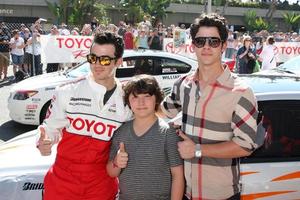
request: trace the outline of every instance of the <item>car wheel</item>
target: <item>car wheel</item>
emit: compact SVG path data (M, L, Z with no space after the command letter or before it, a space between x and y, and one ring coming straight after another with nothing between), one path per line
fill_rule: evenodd
M48 108L49 108L51 101L48 101L43 107L40 113L40 123L41 125L46 116Z

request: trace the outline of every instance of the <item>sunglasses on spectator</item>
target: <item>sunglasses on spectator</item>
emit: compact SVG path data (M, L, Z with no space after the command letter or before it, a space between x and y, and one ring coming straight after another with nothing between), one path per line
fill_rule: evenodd
M194 39L192 43L198 48L201 48L205 46L206 42L207 40L209 45L209 46L213 48L218 48L222 41L220 38L216 37L198 37Z
M113 58L109 56L97 56L94 54L90 54L88 55L87 56L87 61L91 64L96 64L98 59L98 62L99 60L100 65L104 66L108 66L110 65L112 61L118 59L115 57Z

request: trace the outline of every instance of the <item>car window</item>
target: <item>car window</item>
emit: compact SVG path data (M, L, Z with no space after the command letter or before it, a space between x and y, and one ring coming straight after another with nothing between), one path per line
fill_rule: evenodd
M156 63L160 66L157 68L161 68L161 74L177 74L188 73L190 71L191 67L191 66L181 61L173 59L168 58L167 58L160 59L160 62Z
M87 75L90 71L90 64L86 62L81 65L75 68L74 68L67 72L67 76L70 77L75 78Z
M117 69L116 73L116 77L121 78L131 77L135 75L142 74L148 74L153 75L153 59L150 57L131 57L129 58L124 58L123 60L123 64Z
M187 73L191 70L191 66L190 65L178 60L169 58L151 57L131 57L129 58L124 58L123 65L117 69L116 75L118 78L131 77L135 75L142 74L158 75L175 74L180 74Z
M287 61L281 65L279 67L285 70L293 71L296 70L300 70L300 56L298 57L297 57L293 59L291 59Z
M259 102L259 115L258 120L261 121L264 128L265 133L264 138L264 142L260 148L253 152L251 156L243 159L243 162L270 162L285 161L300 160L300 101L275 101Z

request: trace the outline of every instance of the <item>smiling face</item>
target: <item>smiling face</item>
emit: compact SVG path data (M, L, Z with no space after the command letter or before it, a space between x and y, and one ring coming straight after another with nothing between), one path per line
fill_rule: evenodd
M219 67L221 63L222 52L225 51L226 47L226 42L224 43L221 42L219 46L215 47L215 48L210 46L208 41L207 39L204 46L199 48L194 45L193 46L195 52L200 66L208 66L218 64ZM216 27L211 27L204 26L200 27L195 37L195 38L202 37L213 37L220 38L220 36Z
M156 99L155 95L151 95L147 93L145 94L137 94L135 95L131 93L129 96L129 104L134 114L135 118L145 118L154 117L155 115Z
M108 81L112 81L114 79L115 75L116 68L122 63L122 58L118 58L120 59L112 60L110 64L111 65L108 65L104 66L99 63L99 59L95 64L90 64L91 71L94 79L98 84L106 85L104 83ZM112 58L115 58L115 49L114 45L110 44L106 44L100 45L95 43L92 47L90 53L95 55L99 57L102 56L108 56Z

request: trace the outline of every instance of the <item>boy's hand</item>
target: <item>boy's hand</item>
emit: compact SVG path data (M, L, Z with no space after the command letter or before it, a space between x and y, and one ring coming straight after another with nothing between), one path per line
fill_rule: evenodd
M115 158L114 159L114 165L115 165L119 168L126 168L127 166L128 159L128 155L126 151L125 150L125 146L123 142L121 142L119 146L119 149L117 154Z
M38 145L37 147L39 150L42 156L47 156L51 155L51 148L53 144L51 140L47 135L45 131L44 127L40 127L40 137L38 141Z

